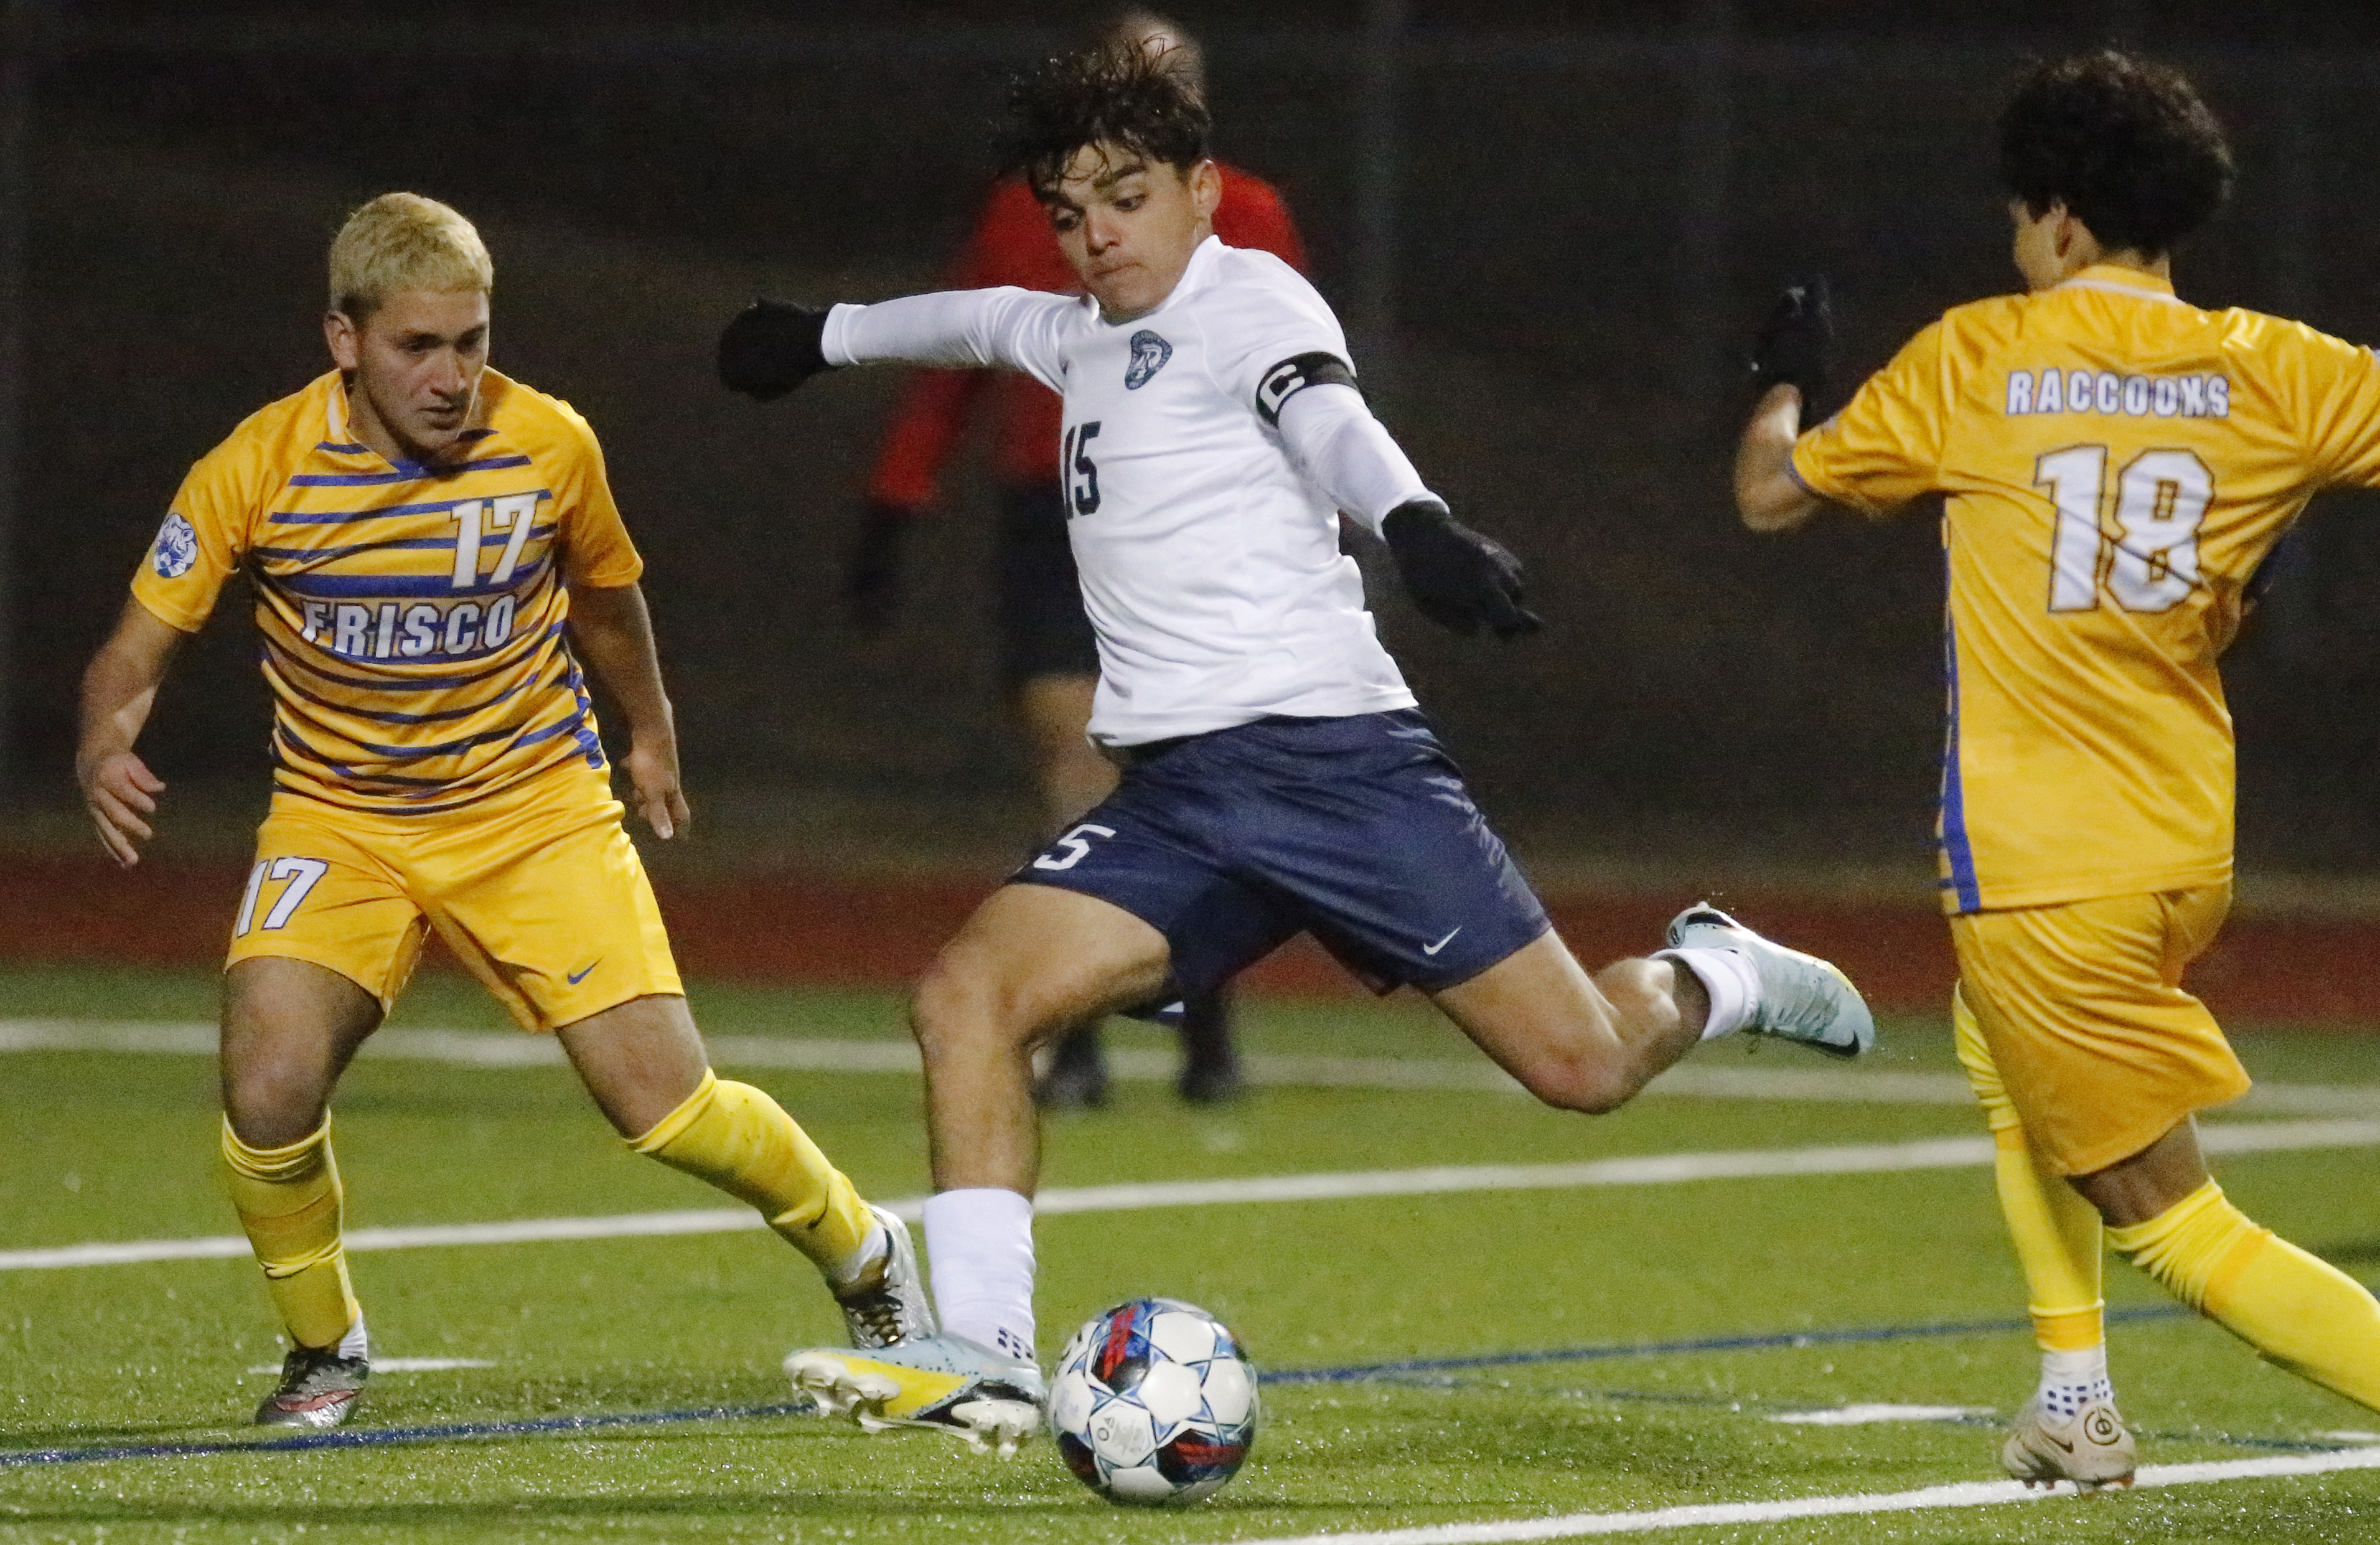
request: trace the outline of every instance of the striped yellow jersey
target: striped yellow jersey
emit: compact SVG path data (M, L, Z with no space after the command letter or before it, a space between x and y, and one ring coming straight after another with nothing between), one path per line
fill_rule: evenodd
M2313 494L2327 487L2380 483L2380 359L2306 326L2244 310L2204 311L2180 301L2158 277L2103 264L2046 291L1962 305L1920 334L1830 421L1803 435L1793 452L1793 472L1813 493L1878 515L1933 493L1946 496L1949 711L1938 837L1945 908L1957 914L2166 890L2227 880L2232 864L2233 735L2216 663L2240 623L2243 587Z
M593 432L568 405L487 370L481 377L479 410L455 461L436 467L385 460L348 432L346 390L336 371L254 414L189 471L131 590L160 620L186 632L200 627L231 574L244 569L254 586L264 674L274 696L273 758L277 787L345 808L385 813L449 810L574 759L604 765L593 712L564 634L569 585L622 586L636 581L642 566L613 500Z

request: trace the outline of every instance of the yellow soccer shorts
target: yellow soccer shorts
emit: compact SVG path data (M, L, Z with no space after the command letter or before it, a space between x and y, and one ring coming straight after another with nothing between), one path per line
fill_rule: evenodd
M249 958L283 957L308 961L347 977L390 1009L410 976L431 930L527 1030L552 1030L641 996L683 992L651 887L603 773L574 762L453 810L419 816L346 810L286 792L276 795L258 834L256 856L234 925L226 968Z
M2193 1112L2239 1098L2251 1082L2207 1008L2180 986L2185 967L2213 943L2229 906L2229 885L2220 883L2171 892L2099 898L2049 906L1963 914L1949 918L1960 970L1959 1054L1980 1095L2002 1088L2034 1150L2054 1172L2069 1176L2092 1174L2141 1152Z

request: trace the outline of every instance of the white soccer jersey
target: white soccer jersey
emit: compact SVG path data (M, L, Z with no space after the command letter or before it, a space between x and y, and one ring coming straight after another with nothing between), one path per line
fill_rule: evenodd
M1347 358L1343 333L1327 304L1305 279L1275 256L1208 238L1163 305L1127 322L1105 322L1094 300L1012 288L943 293L832 310L822 341L828 362L1004 366L1030 374L1064 396L1062 472L1071 540L1102 663L1089 733L1101 744L1123 747L1230 727L1270 715L1336 717L1412 707L1415 700L1377 635L1355 563L1340 552L1336 501L1298 469L1354 448L1364 454L1357 497L1345 478L1325 478L1373 526L1398 503L1431 495L1347 387L1320 385L1283 408L1284 363L1313 353ZM1287 417L1293 437L1286 443L1273 415Z

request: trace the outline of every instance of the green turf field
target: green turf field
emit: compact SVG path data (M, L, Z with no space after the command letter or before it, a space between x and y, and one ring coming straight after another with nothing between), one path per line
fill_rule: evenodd
M1128 1514L1093 1498L1041 1442L1004 1464L926 1433L882 1438L780 1413L782 1353L838 1335L839 1321L800 1259L763 1232L404 1249L354 1256L380 1357L481 1360L493 1366L379 1376L354 1430L495 1426L368 1448L16 1463L28 1451L254 1441L243 1423L280 1354L252 1265L225 1258L0 1272L0 1539L34 1539L1225 1540L1899 1490L1998 1478L1993 1422L2031 1391L2031 1337L2007 1328L1917 1336L1912 1328L2021 1317L2023 1296L1979 1166L1874 1173L1115 1210L1045 1218L1038 1230L1044 1350L1108 1302L1150 1291L1191 1298L1230 1320L1269 1375L1341 1370L1343 1381L1272 1382L1255 1457L1220 1498L1186 1513ZM1610 1118L1566 1117L1500 1092L1267 1087L1223 1112L1192 1112L1150 1081L1123 1083L1109 1109L1050 1124L1048 1186L1910 1142L1977 1134L1976 1114L1953 1104L1649 1097ZM724 1198L623 1150L564 1071L367 1059L352 1071L336 1111L352 1228L710 1209ZM212 1063L197 1055L45 1052L0 1054L0 1101L16 1157L0 1170L0 1250L224 1235L235 1225L213 1184ZM1657 1531L1659 1540L2380 1540L2380 1470L1997 1506ZM2260 1365L2216 1330L2151 1316L2115 1328L2115 1372L2147 1464L2238 1460L2339 1447L2380 1418ZM2226 1186L2260 1220L2367 1277L2380 1269L2380 1148L2343 1146L2224 1160ZM772 1089L871 1197L914 1198L926 1183L914 1077L765 1069L745 1075ZM0 1019L202 1020L213 1006L205 976L0 969ZM1453 1061L1473 1053L1422 1009L1353 1004L1249 1009L1251 1050ZM897 1038L894 1004L869 995L700 991L697 1009L714 1034ZM2351 1039L2243 1037L2252 1069L2282 1084L2380 1085L2380 1050ZM395 1023L494 1031L503 1021L466 983L426 977ZM1889 1023L1881 1071L1950 1070L1939 1025ZM1827 1425L1771 1418L1864 1404L1974 1408L1966 1419ZM1696 1062L1800 1071L1826 1065L1780 1049L1723 1045ZM1356 1375L1381 1363L1584 1350L1604 1355ZM2111 1261L2111 1303L2155 1310L2156 1290ZM1724 1348L1692 1344L1801 1332L1810 1344ZM1118 1029L1118 1046L1157 1049L1158 1035Z

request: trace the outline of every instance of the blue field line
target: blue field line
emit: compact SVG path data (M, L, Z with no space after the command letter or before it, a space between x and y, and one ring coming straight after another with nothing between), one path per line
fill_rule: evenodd
M1531 1365L1602 1361L1633 1357L1876 1343L2033 1331L2028 1318L1742 1335L1415 1359L1331 1369L1272 1370L1260 1375L1264 1383L1285 1385L1357 1382L1408 1374ZM2178 1307L2157 1306L2107 1311L2109 1322L2131 1322L2185 1318L2189 1312Z
M533 1435L808 1415L813 1409L807 1402L777 1405L559 1417L518 1420L331 1430L259 1442L218 1441L0 1451L0 1468L116 1460L370 1448L463 1439ZM1398 1381L1418 1375L1494 1368L1604 1361L1624 1358L1870 1344L1957 1336L2030 1332L2030 1319L2004 1319L1715 1337L1393 1361L1336 1368L1269 1370L1258 1375L1266 1385L1294 1386ZM2173 1306L2108 1310L2110 1323L2185 1319L2187 1311ZM2228 1436L2216 1440L2242 1447L2320 1451L2337 1445ZM2206 1441L2204 1434L2173 1434L2177 1437Z
M213 1441L0 1452L0 1468L112 1460L372 1448L444 1440L548 1434L585 1430L814 1415L815 1407L806 1401L757 1406L726 1406L656 1412L584 1415L503 1421L428 1425L408 1428L334 1429L261 1442Z

